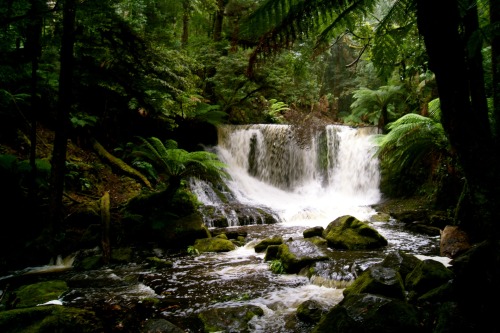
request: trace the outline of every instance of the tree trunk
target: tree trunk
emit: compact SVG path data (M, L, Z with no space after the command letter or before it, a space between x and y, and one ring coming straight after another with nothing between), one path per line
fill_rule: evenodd
M493 81L492 79L493 91L493 100L494 108L493 112L494 126L494 134L496 138L496 144L500 146L500 34L497 33L492 35L492 49L491 56ZM500 22L500 1L496 0L490 0L490 25L497 24Z
M110 215L110 198L109 191L106 191L100 200L100 207L101 223L102 233L101 237L102 253L103 263L107 265L110 261L111 257L110 230L110 224L111 220Z
M214 19L214 23L213 40L217 42L222 40L222 31L224 15L226 0L217 0L217 9L216 14Z
M63 4L63 33L61 42L60 65L58 104L55 134L55 138L53 150L51 176L51 188L49 229L51 233L56 234L61 230L63 219L63 202L62 202L64 187L65 167L68 135L67 130L69 126L69 115L71 106L72 94L71 92L73 72L73 57L76 4L75 0L65 0Z
M470 75L465 71L471 65L467 55L467 41L463 40L460 34L460 21L458 0L442 0L438 2L430 0L419 0L417 8L418 26L420 32L423 36L429 58L429 67L435 73L442 113L442 123L451 144L458 156L466 178L471 200L472 214L457 222L465 226L470 233L478 239L490 238L498 239L499 210L497 206L500 198L499 175L500 166L496 154L495 145L489 131L485 130L489 126L483 110L474 109L482 103L471 104L471 97L478 98L471 90L473 82Z
M31 113L30 144L30 166L31 166L28 196L31 207L37 207L36 202L37 195L36 182L37 175L36 158L37 132L37 114L39 105L37 95L38 85L37 74L41 52L41 44L42 22L41 14L42 10L43 2L36 0L31 0L30 3L31 7L29 13L30 18L28 31L27 46L31 60L31 83L30 87Z
M191 13L191 7L190 0L183 0L183 29L181 39L181 44L184 49L187 46L189 38L189 25Z

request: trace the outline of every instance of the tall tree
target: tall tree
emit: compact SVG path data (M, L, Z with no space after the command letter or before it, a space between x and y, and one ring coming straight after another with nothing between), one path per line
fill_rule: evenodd
M54 145L52 158L51 183L51 188L49 226L50 233L58 233L62 227L63 219L63 204L62 200L63 196L68 134L69 122L69 115L72 102L73 60L73 54L75 39L75 30L76 0L65 0L63 4L63 29L61 42L60 61L60 67L58 104Z

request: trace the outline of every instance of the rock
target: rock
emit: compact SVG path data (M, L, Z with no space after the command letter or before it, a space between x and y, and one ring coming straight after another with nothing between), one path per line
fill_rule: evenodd
M375 264L366 269L354 282L343 291L344 297L353 294L363 294L361 293L375 294L398 299L405 300L405 291L403 281L399 272L392 268L385 267L380 264Z
M441 234L440 247L440 255L448 257L453 259L454 258L471 248L470 240L467 233L458 226L453 226L447 225L443 230Z
M141 331L141 333L184 333L185 331L168 321L164 319L152 319L147 321L144 327Z
M410 299L416 298L446 283L455 276L453 272L442 264L443 263L431 259L427 259L420 262L411 273L408 274L405 280L405 284L406 290L410 292Z
M298 306L296 314L299 319L305 322L312 323L316 323L320 321L322 315L327 312L322 305L318 302L314 300L307 300Z
M358 250L365 249L376 249L387 245L387 240L374 229L367 224L358 220L352 216L346 215L338 218L329 224L323 233L323 237L327 240L329 247L336 249Z
M267 238L259 242L255 247L255 252L260 253L260 252L264 252L267 248L268 246L273 245L281 245L283 242L283 240L281 236L278 236L276 235L270 238Z
M327 260L329 259L326 253L320 248L314 244L305 240L291 240L284 243L279 246L277 257L282 263L286 273L298 273L303 268L317 261Z
M253 305L243 305L243 306L220 308L212 308L201 311L198 315L199 319L203 322L205 332L249 332L248 323L254 316L261 316L265 313L260 307Z
M403 281L405 280L407 275L412 272L415 268L415 267L422 261L413 255L409 254L402 251L396 251L388 254L384 259L381 264L383 266L392 268L399 272Z
M323 227L319 226L311 228L310 228L303 231L303 237L306 238L310 238L315 236L319 236L322 237L324 229Z
M371 294L352 294L345 298L324 316L318 324L313 329L312 333L398 333L402 332L409 333L416 333L421 331L417 309L404 301Z
M266 255L265 253L264 261L271 261L277 259L278 259L278 257L279 245L269 245L266 250Z
M200 252L200 253L205 252L228 252L233 250L237 247L230 241L225 239L219 238L204 238L202 239L197 239L194 244L194 248Z

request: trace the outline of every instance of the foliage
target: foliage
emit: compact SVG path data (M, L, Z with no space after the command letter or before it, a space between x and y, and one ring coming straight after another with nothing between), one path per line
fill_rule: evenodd
M197 248L196 249L193 245L189 245L191 246L188 246L187 251L188 254L194 256L196 256L200 254Z
M432 181L432 175L436 176L433 182L439 182L439 172L449 173L453 170L455 162L444 130L440 122L440 115L439 100L435 99L429 103L429 117L411 113L407 114L388 125L389 133L375 137L378 147L377 154L381 162L381 167L384 179L382 187L391 194L402 195L409 195L420 188L425 182Z
M285 268L281 260L277 259L276 260L272 260L269 264L269 266L272 272L276 274L281 274L285 273Z
M278 101L275 99L270 99L268 108L267 113L267 118L268 116L270 122L273 123L283 123L284 119L283 114L283 112L289 110L289 107L283 102Z
M362 88L356 91L353 96L355 99L351 106L353 113L343 120L347 122L362 123L367 123L375 125L385 125L383 117L387 117L387 120L397 118L397 105L402 102L399 98L401 95L401 86L388 85L390 86L382 86L375 90L366 88Z
M157 173L165 176L168 183L167 196L167 200L170 204L174 201L174 197L177 191L181 186L181 180L195 177L211 181L217 181L224 177L230 177L225 170L226 165L219 160L216 154L205 151L200 151L190 152L177 148L177 143L173 140L168 140L164 143L159 139L155 137L146 138L138 137L142 144L138 149L134 151L134 155L152 163L156 168Z

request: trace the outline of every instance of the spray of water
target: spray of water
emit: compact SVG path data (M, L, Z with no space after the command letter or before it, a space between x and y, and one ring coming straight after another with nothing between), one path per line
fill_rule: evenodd
M353 128L346 126L330 125L310 139L308 143L299 145L294 138L292 127L285 125L261 125L231 126L219 127L219 143L215 150L221 160L227 164L231 180L226 183L236 199L239 203L269 208L277 214L280 220L289 225L325 225L341 215L350 214L362 219L366 219L374 212L369 206L380 200L379 183L380 179L378 160L374 156L375 148L371 138L378 132L375 128ZM210 205L217 205L214 195L206 196L211 191L207 188L201 189L199 185L194 187L201 201Z

